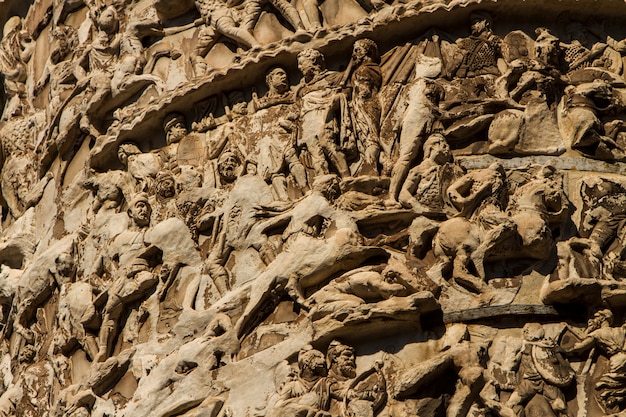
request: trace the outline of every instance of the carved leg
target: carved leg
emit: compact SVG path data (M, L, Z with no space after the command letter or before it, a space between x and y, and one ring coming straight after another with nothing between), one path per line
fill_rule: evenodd
M292 26L296 31L302 31L305 29L304 25L296 8L289 3L288 1L284 0L270 0L270 2L281 14Z
M260 46L259 42L255 39L253 35L245 29L236 26L236 25L232 18L228 17L220 17L215 24L215 29L221 33L225 36L230 38L238 42L247 47L251 47L251 48Z
M306 172L304 167L300 161L297 156L296 151L293 147L289 147L285 152L285 156L284 158L288 165L289 169L295 180L297 185L302 189L306 189L307 183Z
M318 4L318 0L303 0L302 3L303 8L311 24L311 30L316 30L322 27L319 14Z

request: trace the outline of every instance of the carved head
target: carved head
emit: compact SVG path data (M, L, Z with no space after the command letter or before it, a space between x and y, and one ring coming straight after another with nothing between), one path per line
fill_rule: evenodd
M326 361L324 357L323 353L308 346L300 351L298 355L298 364L300 375L303 379L316 379L327 375Z
M365 62L371 62L378 63L380 62L380 58L377 45L373 40L367 38L356 40L353 46L352 58L355 66L360 65Z
M123 165L127 167L128 161L128 157L134 155L143 153L140 150L137 145L131 142L125 142L118 147L118 158Z
M180 142L187 134L189 132L187 130L185 117L179 113L169 113L165 118L163 124L164 129L166 133L166 141L167 145Z
M74 257L69 253L65 252L58 255L55 260L55 263L57 274L61 277L69 278L73 272L74 266Z
M266 75L266 84L269 90L270 94L283 94L289 90L289 82L287 72L281 67L274 67L268 71Z
M172 174L168 172L164 172L159 174L156 179L155 183L156 191L157 196L164 198L170 198L175 196L176 192L176 183L174 178Z
M537 35L534 46L536 59L544 65L557 66L559 65L560 51L560 43L558 38L552 34L551 34L549 30L545 28L537 28L535 32Z
M203 175L201 171L195 167L190 165L186 165L181 167L181 171L177 178L177 187L180 191L185 190L189 190L193 188L197 188L202 186L203 180Z
M237 177L237 168L240 166L241 162L235 153L228 151L221 155L218 161L218 172L222 180L229 182L233 182Z
M76 30L70 26L62 25L58 25L51 33L51 42L55 44L55 46L51 52L50 59L54 64L61 62L73 49L76 45L78 40Z
M442 134L437 133L430 135L424 143L423 147L424 153L424 159L429 159L439 164L443 164L452 160L452 155L448 144L445 138Z
M588 324L588 331L592 331L604 327L609 327L613 324L614 316L610 309L604 309L596 312L593 317L589 319Z
M232 112L240 115L244 115L248 113L247 108L247 103L243 91L239 90L233 90L228 95L228 100L230 104Z
M327 354L327 361L330 372L337 376L347 379L356 377L356 365L355 361L354 348L346 345L336 340L335 340L330 343Z
M129 217L133 220L136 225L142 228L149 226L152 209L148 200L148 196L144 193L140 193L130 202L128 212Z
M478 11L470 13L470 28L472 36L477 36L486 31L490 30L493 22L493 17L488 12L484 11Z
M529 341L538 341L544 339L545 333L542 325L538 323L526 323L523 328L523 332L524 340Z
M111 34L117 31L119 23L117 12L114 6L111 5L96 13L96 23L98 28L107 34Z
M302 73L306 81L310 81L317 73L323 71L325 68L325 61L324 57L321 52L314 49L305 49L298 54L297 59L299 69Z
M256 161L252 159L247 159L246 162L245 167L245 171L246 175L256 175L258 170L257 162Z

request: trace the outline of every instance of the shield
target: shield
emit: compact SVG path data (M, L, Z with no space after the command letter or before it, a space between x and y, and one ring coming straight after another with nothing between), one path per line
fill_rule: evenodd
M532 358L538 372L545 381L560 388L567 388L573 380L575 375L574 370L561 353L556 351L555 347L549 346L534 345L532 348Z

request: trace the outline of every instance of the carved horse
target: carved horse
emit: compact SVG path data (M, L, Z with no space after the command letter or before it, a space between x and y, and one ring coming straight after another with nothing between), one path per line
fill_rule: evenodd
M541 176L519 187L512 197L508 210L501 213L503 221L490 230L485 230L478 222L462 217L452 218L442 223L433 240L433 252L442 264L442 271L448 271L452 266L452 276L458 283L475 291L483 291L487 277L485 271L485 261L519 259L546 260L549 256L554 243L553 238L553 231L565 218L569 209L569 204L560 184L555 180ZM473 266L475 273L469 272Z

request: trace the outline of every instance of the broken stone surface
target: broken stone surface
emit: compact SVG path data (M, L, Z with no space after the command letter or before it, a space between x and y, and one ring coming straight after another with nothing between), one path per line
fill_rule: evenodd
M1 144L0 310L0 416L194 417L617 416L626 414L626 326L626 159L625 4L619 2L512 0L200 0L6 1L0 6Z

